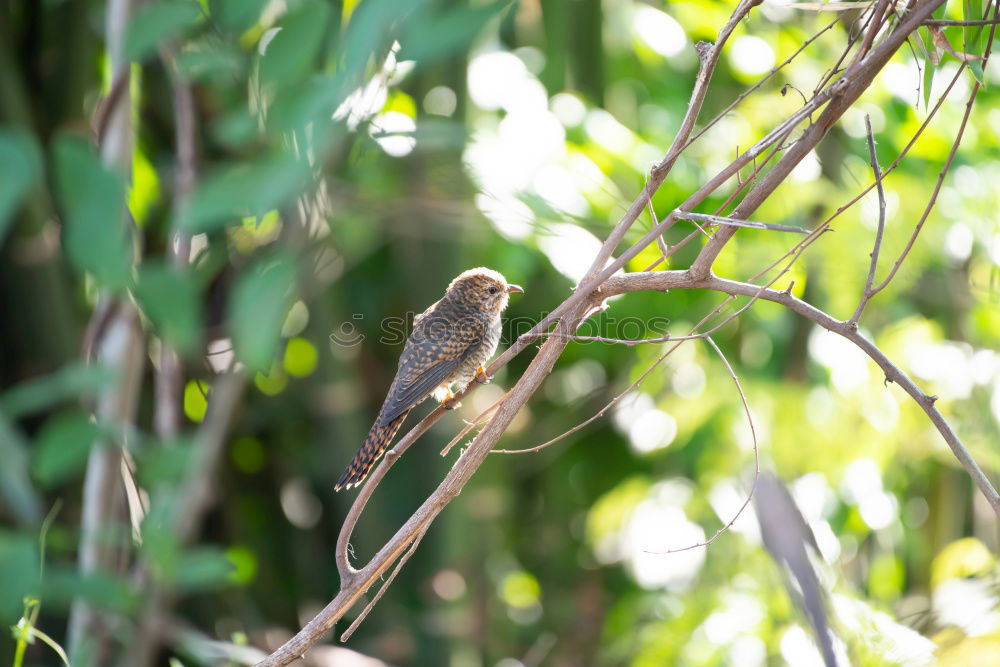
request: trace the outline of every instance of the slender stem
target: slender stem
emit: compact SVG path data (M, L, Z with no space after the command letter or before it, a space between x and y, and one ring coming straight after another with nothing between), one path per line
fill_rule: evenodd
M886 217L886 202L881 171L878 161L875 146L875 142L869 114L864 114L870 162L877 187L879 210L878 222L873 249L870 255L871 260L863 293L855 312L849 321L856 326L858 321L874 292L872 288L876 271L884 232Z

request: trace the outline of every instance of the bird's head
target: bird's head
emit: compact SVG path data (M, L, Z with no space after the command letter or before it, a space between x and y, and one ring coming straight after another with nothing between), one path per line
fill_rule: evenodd
M499 313L507 306L509 294L515 292L523 294L524 290L520 286L508 283L503 275L491 269L480 267L465 271L455 278L450 284L446 292L446 297L474 307L483 311Z

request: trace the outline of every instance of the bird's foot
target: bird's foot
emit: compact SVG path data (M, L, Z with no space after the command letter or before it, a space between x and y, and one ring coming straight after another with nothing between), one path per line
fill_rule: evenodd
M452 410L457 408L461 406L461 404L458 400L457 396L453 393L449 391L447 395L439 402L445 409Z
M483 366L479 366L474 377L475 381L481 384L488 384L493 378L487 374Z

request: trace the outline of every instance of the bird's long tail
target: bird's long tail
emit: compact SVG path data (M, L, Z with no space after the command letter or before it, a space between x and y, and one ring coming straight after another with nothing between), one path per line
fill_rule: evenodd
M386 450L408 414L408 409L392 421L386 424L375 423L358 451L336 484L335 491L346 489L359 485L365 478L376 461Z

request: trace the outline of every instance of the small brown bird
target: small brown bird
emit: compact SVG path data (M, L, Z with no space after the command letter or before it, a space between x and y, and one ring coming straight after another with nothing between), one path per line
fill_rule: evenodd
M359 485L377 460L387 448L411 409L432 394L447 407L453 401L452 384L464 389L474 378L483 382L488 380L483 367L496 350L501 334L501 314L507 305L509 293L524 291L521 287L508 283L501 273L481 267L465 271L451 282L442 298L414 319L413 328L400 358L397 372L376 421L362 445L334 487L337 491Z

